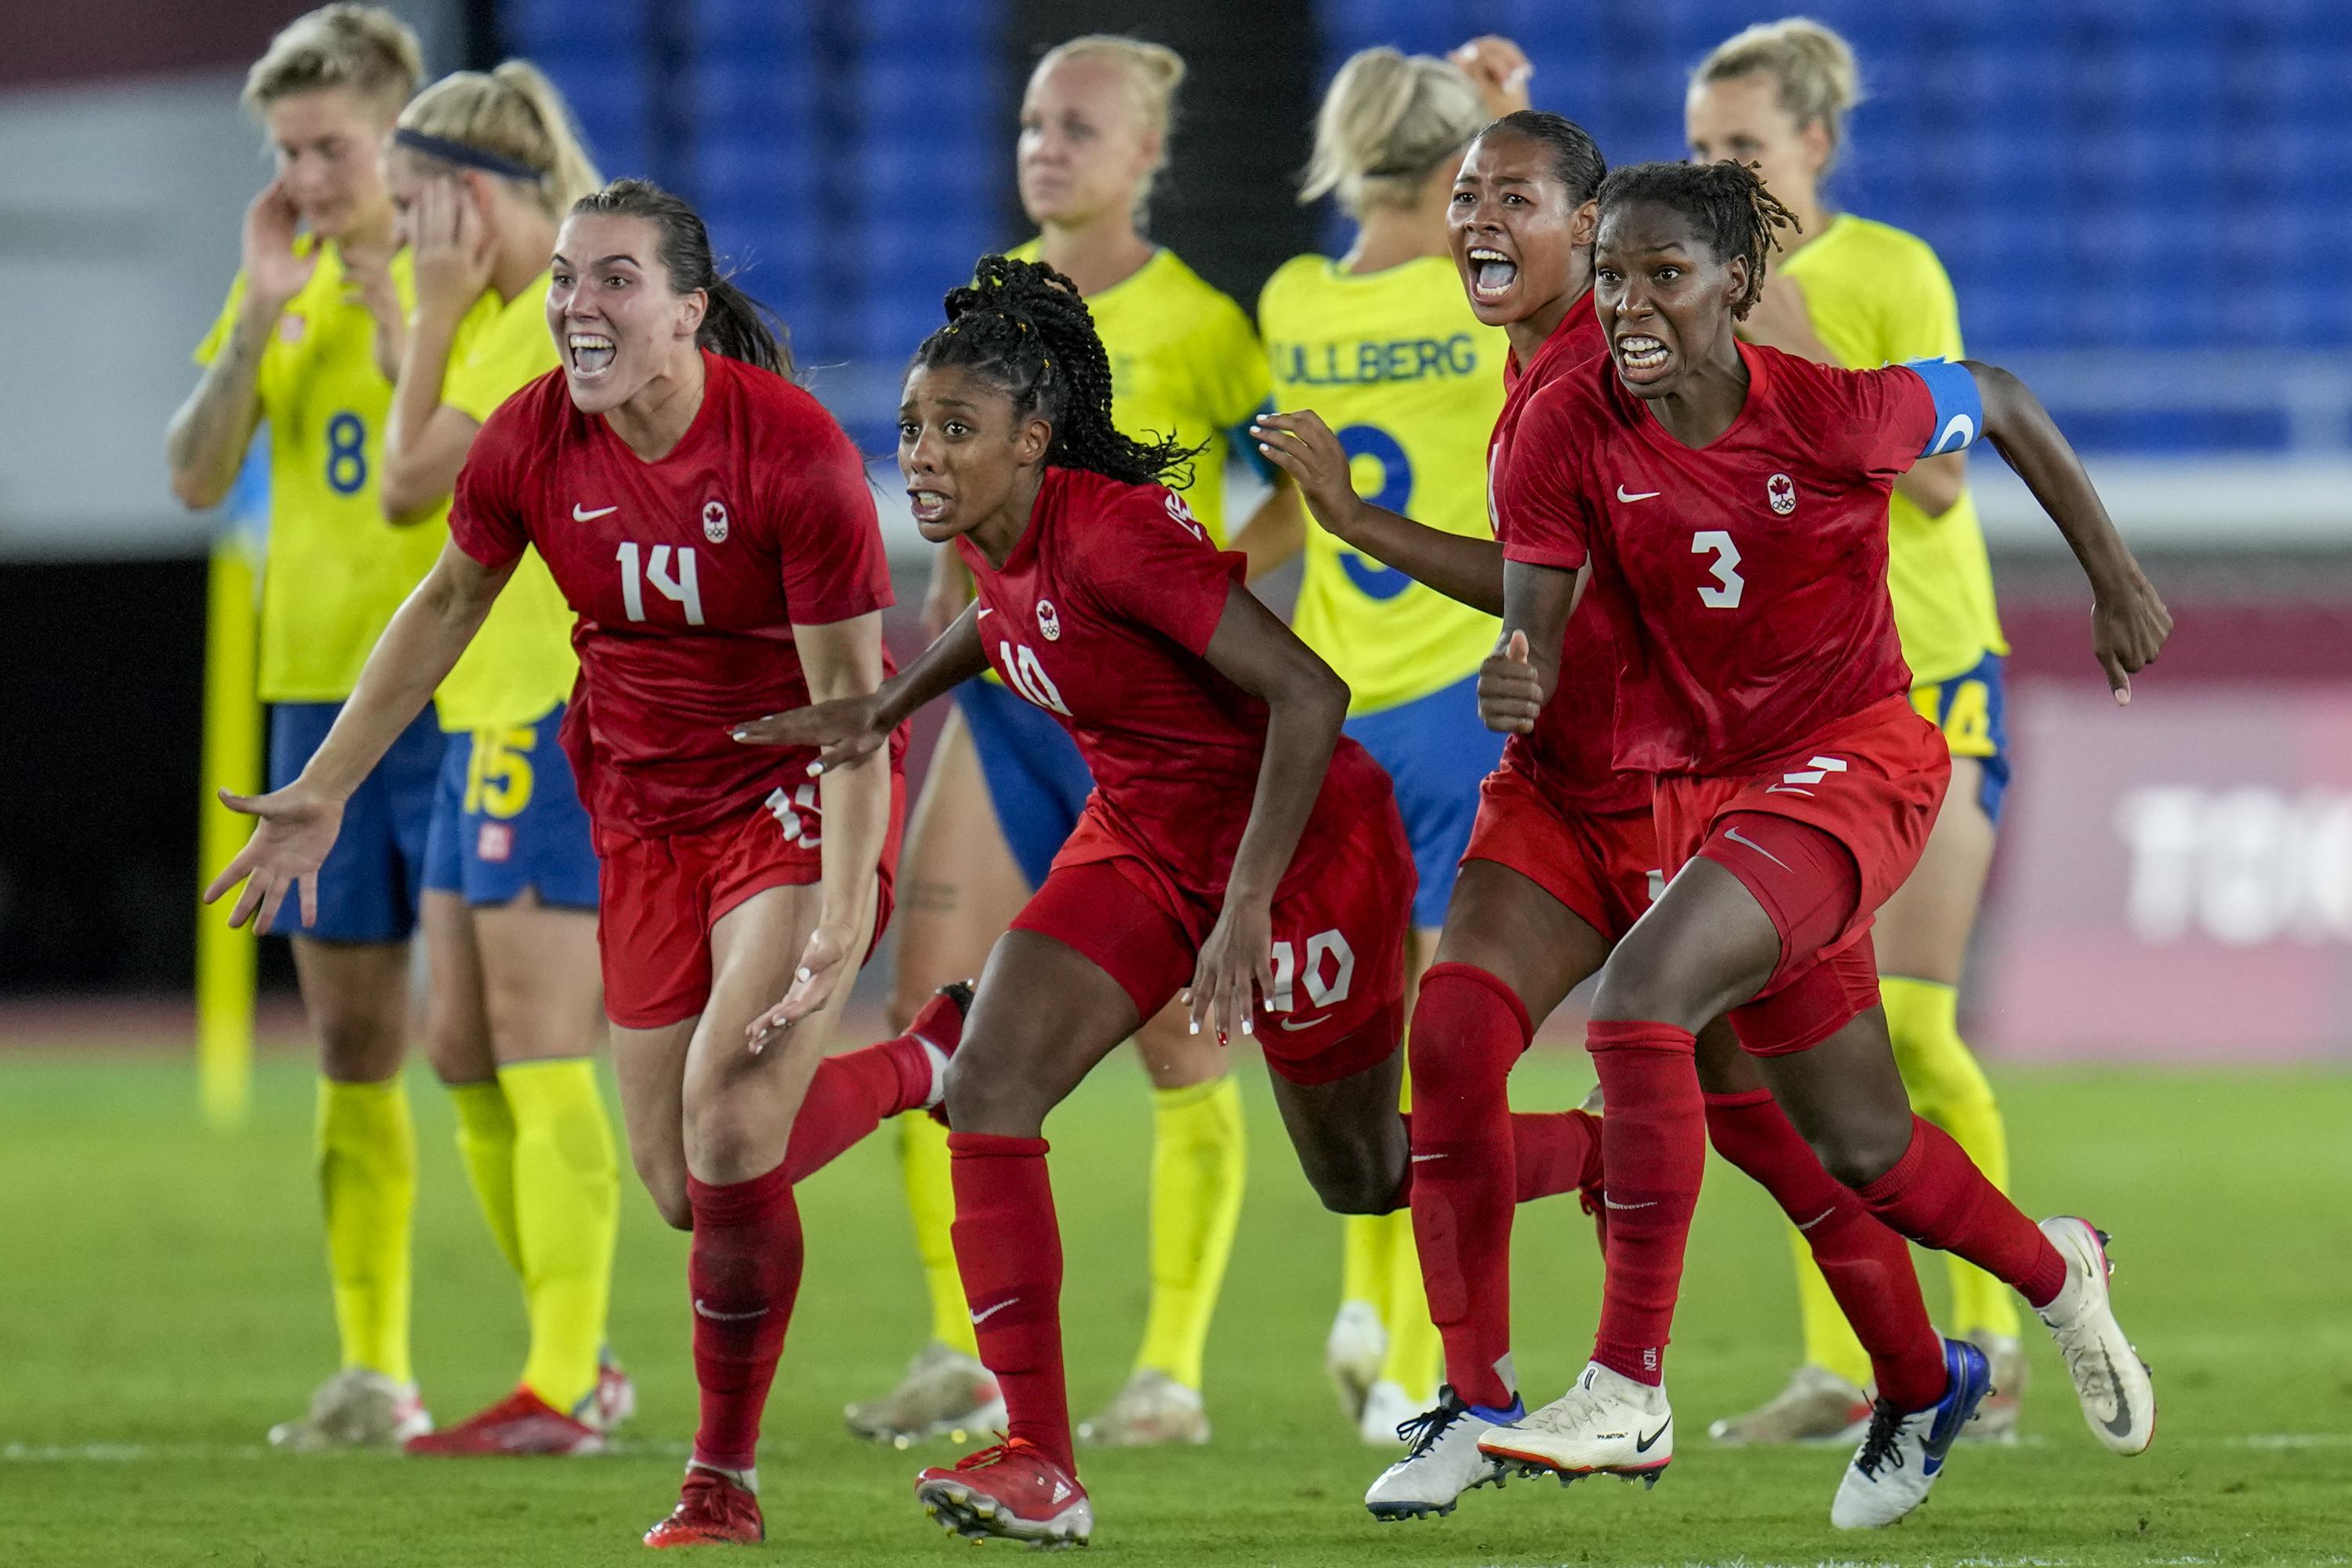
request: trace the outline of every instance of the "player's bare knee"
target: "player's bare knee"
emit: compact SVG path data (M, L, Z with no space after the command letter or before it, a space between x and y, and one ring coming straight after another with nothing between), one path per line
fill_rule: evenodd
M686 1188L686 1171L673 1157L632 1150L633 1163L641 1182L664 1222L674 1229L689 1232L692 1228L692 1213Z
M990 1066L985 1048L974 1053L969 1041L950 1060L944 1078L945 1102L950 1124L956 1131L1013 1136L1036 1136L1046 1112L1050 1109L1020 1073Z
M1843 1185L1858 1189L1880 1178L1894 1167L1909 1147L1910 1129L1907 1121L1896 1129L1842 1119L1808 1134L1810 1143L1827 1172Z

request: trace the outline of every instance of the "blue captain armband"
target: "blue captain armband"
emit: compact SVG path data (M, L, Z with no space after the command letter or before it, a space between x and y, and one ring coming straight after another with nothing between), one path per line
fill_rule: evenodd
M1933 434L1919 456L1925 458L1963 449L1979 439L1983 432L1983 410L1981 395L1972 374L1959 362L1943 358L1924 358L1901 362L1924 380L1934 405Z

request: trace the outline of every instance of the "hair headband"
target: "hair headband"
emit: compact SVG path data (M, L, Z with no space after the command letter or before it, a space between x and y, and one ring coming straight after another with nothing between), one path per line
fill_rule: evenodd
M399 145L443 161L504 177L536 184L543 182L546 175L526 164L465 142L402 127L394 129L392 139Z

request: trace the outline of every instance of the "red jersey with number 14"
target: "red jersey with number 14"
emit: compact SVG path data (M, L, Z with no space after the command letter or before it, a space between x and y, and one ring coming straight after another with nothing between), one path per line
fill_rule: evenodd
M1083 469L1047 468L1026 529L1003 567L994 567L967 537L955 542L977 583L977 631L988 658L1012 691L1055 717L1073 736L1097 784L1087 812L1190 898L1218 904L1255 798L1267 725L1266 705L1218 673L1203 657L1242 572L1243 556L1218 552L1178 495L1157 485L1125 484ZM1390 797L1388 778L1356 741L1340 738L1293 868L1309 863L1317 847L1339 842L1362 811Z
M457 482L449 525L457 545L485 566L502 568L534 545L578 616L572 637L582 674L562 732L589 809L601 828L644 838L696 830L742 815L780 786L803 784L813 751L745 746L730 739L729 726L810 701L792 626L834 624L893 604L884 547L864 466L848 437L814 397L781 376L705 351L704 401L677 447L656 463L640 459L601 417L578 411L558 370L509 397L479 430Z
M1536 783L1545 799L1565 813L1607 815L1645 808L1651 794L1647 776L1620 770L1615 758L1616 685L1620 663L1605 615L1596 606L1580 606L1564 631L1557 691L1539 712L1530 734L1511 736L1505 747L1503 765ZM1508 488L1507 475L1547 461L1547 454L1517 439L1522 416L1538 391L1592 361L1608 357L1590 289L1572 306L1523 372L1513 356L1506 364L1507 399L1495 425L1489 464L1490 521L1508 556L1511 539L1509 518L1492 503Z
M1742 412L1716 441L1697 449L1679 443L1623 384L1605 355L1547 387L1528 406L1515 440L1541 461L1514 464L1498 493L1507 559L1568 570L1592 565L1586 598L1606 610L1621 657L1616 749L1619 765L1652 773L1738 774L1802 748L1812 735L1909 687L1885 584L1888 490L1927 447L1937 429L1936 400L1919 373L1900 365L1854 372L1742 343L1750 382Z

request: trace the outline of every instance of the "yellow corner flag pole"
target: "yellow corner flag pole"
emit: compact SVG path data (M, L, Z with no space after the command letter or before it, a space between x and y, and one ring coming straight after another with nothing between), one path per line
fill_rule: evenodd
M252 821L222 806L214 793L217 786L249 795L262 786L261 710L257 695L257 616L256 544L249 529L230 525L215 539L209 563L200 797L198 892L249 837ZM198 905L195 959L197 1060L201 1110L207 1124L216 1131L231 1131L242 1124L248 1110L254 1039L257 948L254 934L228 927L229 900L212 906Z

